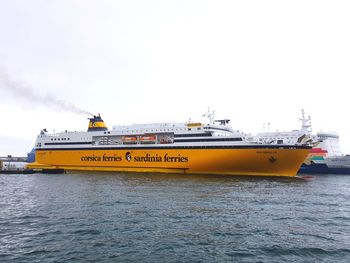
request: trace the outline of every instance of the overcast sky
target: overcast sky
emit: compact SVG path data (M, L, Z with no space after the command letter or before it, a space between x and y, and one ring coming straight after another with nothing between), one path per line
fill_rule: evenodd
M46 127L49 131L76 130L86 130L88 122L85 116L68 112L66 106L101 114L108 125L127 124L149 122L200 120L208 106L215 110L217 118L231 118L233 127L248 133L262 132L263 123L271 122L271 130L289 130L301 128L298 119L302 108L312 117L313 131L335 131L340 134L343 153L350 153L349 97L350 75L350 1L221 1L161 0L157 1L45 0L0 0L0 110L2 115L0 128L0 156L9 154L23 155L31 149L40 130Z

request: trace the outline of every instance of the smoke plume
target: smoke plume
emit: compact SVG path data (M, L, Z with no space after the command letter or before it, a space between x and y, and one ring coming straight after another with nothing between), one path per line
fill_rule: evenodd
M8 73L0 69L0 89L2 89L11 92L15 97L20 98L32 103L38 104L58 110L61 110L81 115L93 115L93 114L85 110L78 107L73 104L57 98L51 95L46 94L42 95L37 93L29 86L25 84L10 77Z

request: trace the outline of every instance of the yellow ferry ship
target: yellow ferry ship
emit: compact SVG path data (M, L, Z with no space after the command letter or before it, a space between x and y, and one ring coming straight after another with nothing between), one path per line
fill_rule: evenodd
M30 164L26 168L53 171L57 170L72 171L76 170L87 171L111 171L172 173L191 174L255 175L260 176L295 176L310 150L310 146L290 145L272 145L259 143L239 131L234 131L228 124L229 120L221 120L207 124L197 123L168 123L122 126L116 126L109 131L99 114L90 119L87 132L66 132L50 134L44 130L38 135L35 146L35 162Z

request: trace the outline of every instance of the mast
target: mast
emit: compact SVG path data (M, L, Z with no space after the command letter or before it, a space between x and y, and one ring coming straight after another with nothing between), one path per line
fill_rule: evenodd
M298 120L302 122L302 126L301 131L305 132L306 133L310 133L312 132L311 123L311 118L309 115L307 119L305 116L305 113L303 108L301 111L302 113L302 117Z

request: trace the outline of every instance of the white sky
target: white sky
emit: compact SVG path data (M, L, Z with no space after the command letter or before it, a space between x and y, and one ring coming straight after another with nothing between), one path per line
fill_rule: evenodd
M231 118L233 127L251 133L262 132L263 123L271 122L271 130L290 130L299 128L300 109L304 108L307 114L311 116L314 131L337 131L341 137L341 145L344 153L350 153L350 127L348 123L350 74L350 1L204 1L178 0L170 1L62 0L53 1L41 0L0 0L0 72L7 72L13 80L29 86L35 93L54 96L72 103L91 112L101 113L108 126L128 123L199 120L209 106L216 111L216 118ZM52 108L31 103L3 88L0 80L0 110L2 114L0 125L0 156L9 154L23 155L33 147L36 136L42 128L59 131L66 130L86 130L88 122L85 117L65 112L58 112Z

